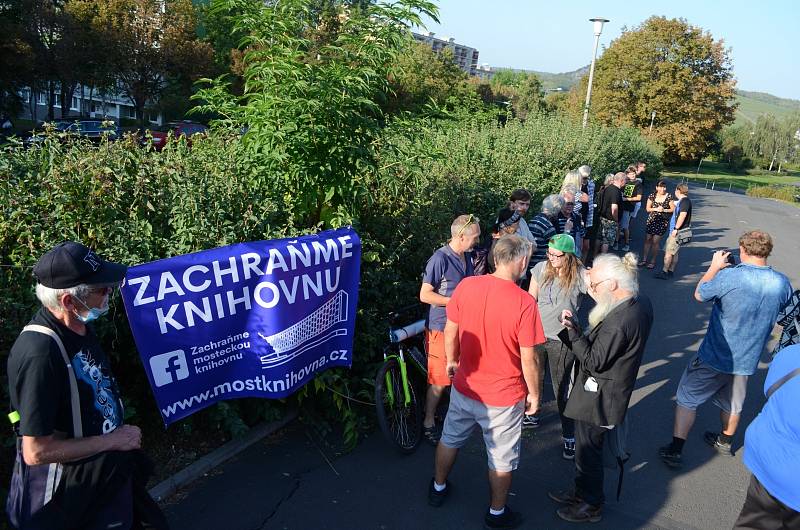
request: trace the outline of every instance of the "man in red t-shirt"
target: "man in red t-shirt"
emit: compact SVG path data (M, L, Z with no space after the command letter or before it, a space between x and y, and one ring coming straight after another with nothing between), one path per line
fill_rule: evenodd
M476 426L481 428L487 450L491 493L491 502L485 521L486 528L513 528L521 523L521 516L505 504L513 472L518 467L523 414L535 414L539 407L539 363L533 347L545 341L536 301L515 284L526 272L532 244L519 236L509 235L498 240L492 252L496 268L494 274L467 278L460 282L447 306L447 320L444 333L448 375L453 379L450 402L441 438L436 450L435 473L429 487L429 504L440 507L450 490L447 477L453 465L459 448L463 446Z

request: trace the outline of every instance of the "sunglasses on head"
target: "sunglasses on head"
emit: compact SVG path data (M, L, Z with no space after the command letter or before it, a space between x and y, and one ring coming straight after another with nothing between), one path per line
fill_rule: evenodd
M456 237L458 237L463 234L463 233L467 227L474 223L474 218L473 214L469 214L467 221L460 227L455 236Z

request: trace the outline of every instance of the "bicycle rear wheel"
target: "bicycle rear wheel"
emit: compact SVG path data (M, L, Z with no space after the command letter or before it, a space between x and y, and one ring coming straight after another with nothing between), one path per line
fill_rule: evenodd
M377 417L379 426L384 435L395 447L400 452L406 454L413 452L421 441L423 420L421 402L415 388L410 379L407 379L410 399L408 405L405 404L402 375L398 360L393 357L384 362L377 374L375 384L375 397Z

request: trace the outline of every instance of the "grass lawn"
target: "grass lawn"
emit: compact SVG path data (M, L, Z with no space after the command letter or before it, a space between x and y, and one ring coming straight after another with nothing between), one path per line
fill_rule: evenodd
M754 185L800 185L800 172L794 171L782 171L779 175L775 172L768 173L762 170L750 170L740 173L733 172L728 169L726 164L705 160L701 164L699 174L696 166L690 167L665 167L661 176L675 180L688 179L690 184L711 187L712 183L716 188L726 189L730 187L745 190Z

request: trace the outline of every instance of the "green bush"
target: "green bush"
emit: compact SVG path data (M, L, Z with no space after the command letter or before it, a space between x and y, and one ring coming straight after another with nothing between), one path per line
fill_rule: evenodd
M286 236L286 215L275 208L276 200L253 183L253 177L238 170L236 160L240 143L222 133L196 141L190 150L184 141L172 142L161 154L139 148L134 138L96 146L81 142L62 143L53 135L40 146L28 149L7 147L0 158L0 202L3 212L0 225L0 290L4 310L0 325L0 351L6 353L36 307L30 268L45 250L66 239L81 241L113 260L131 265L236 242ZM111 322L102 329L113 341L111 352L118 375L135 410L156 426L159 422L154 406L141 407L141 401L152 402L119 300Z
M791 202L797 202L795 197L800 196L800 187L794 186L768 185L762 186L752 186L747 189L747 195L756 197L771 198Z
M370 401L374 373L386 334L385 314L417 299L420 275L431 252L445 241L453 217L470 211L490 221L514 188L527 187L539 198L557 190L565 172L582 164L592 164L597 179L638 159L648 162L650 172L659 171L658 151L633 130L591 126L585 130L565 118L532 115L523 123L511 120L503 127L457 111L454 118L436 120L397 118L387 124L376 103L386 89L387 71L403 42L403 23L433 8L424 0L409 0L391 5L364 3L365 15L336 13L322 25L304 0L285 0L270 8L264 3L243 3L249 48L245 56L245 92L238 97L219 79L198 94L205 102L201 109L221 118L207 138L194 138L191 150L182 138L158 152L140 148L134 138L96 146L82 142L62 142L54 134L34 148L5 147L0 158L0 295L0 352L6 352L36 308L30 269L43 252L65 239L80 240L114 261L136 264L238 242L291 236L351 222L362 237L364 255L352 371L328 370L297 394L306 411L343 422L347 445L353 444L371 409L346 401L343 394ZM101 329L134 422L156 428L161 421L135 349L120 301ZM253 423L280 413L280 403L264 400L238 400L220 404L180 422L175 428L233 437ZM308 34L308 28L328 28L343 23L336 33Z
M397 279L404 278L412 282L406 296L412 296L419 287L417 283L426 260L436 247L444 243L452 220L462 213L474 213L484 220L483 229L487 230L497 211L504 206L511 191L520 187L529 189L534 196L528 218L536 214L542 197L558 190L567 171L585 164L592 165L594 179L600 183L607 173L622 170L630 163L639 159L648 163L648 172L657 173L661 167L658 153L633 129L592 126L584 130L567 119L555 116L537 116L524 122L512 121L502 128L490 123L461 122L409 123L390 129L379 162L381 170L369 193L371 200L358 215L369 239L380 245L382 259L390 259L392 272Z
M54 136L32 149L6 148L0 158L0 264L0 303L5 307L0 325L0 351L7 352L17 334L36 308L30 269L42 253L64 239L80 240L115 261L136 264L237 242L291 236L315 228L297 225L283 186L241 162L245 147L237 136L218 129L208 137L195 140L190 150L183 141L172 142L160 153L139 148L133 139L96 146L81 142L60 143ZM601 175L640 158L654 165L657 157L633 130L592 127L584 131L559 118L542 118L521 123L511 121L504 129L491 124L456 122L396 122L384 131L375 172L366 172L357 183L364 190L354 208L354 225L363 238L364 258L353 371L332 370L317 379L325 402L334 410L349 406L325 386L356 396L370 396L369 381L380 358L385 330L384 316L392 309L416 300L421 272L432 250L445 242L449 225L456 215L470 211L488 221L515 187L528 187L539 197L556 190L566 170L587 162ZM138 422L156 426L160 422L119 301L103 330L121 383ZM276 402L240 400L184 421L190 427L195 421L235 434L243 425L275 413ZM361 421L353 414L354 425Z

